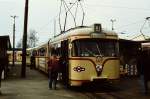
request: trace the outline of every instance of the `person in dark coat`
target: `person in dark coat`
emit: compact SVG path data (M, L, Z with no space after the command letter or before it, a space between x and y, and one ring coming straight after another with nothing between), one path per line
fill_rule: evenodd
M35 56L33 54L30 59L30 64L31 62L30 67L31 69L35 68Z
M55 90L56 88L57 80L59 69L59 60L58 60L56 55L53 55L52 59L49 59L48 63L48 67L49 79L49 89L52 89L52 86Z
M142 50L140 55L139 56L138 60L137 69L142 81L142 84L144 88L144 93L147 94L148 92L148 82L150 79L150 58L149 51L147 50Z
M0 95L1 93L1 80L2 72L4 69L3 65L3 61L0 61ZM2 59L1 57L0 60Z
M7 56L3 57L0 57L0 95L1 93L1 81L2 73L8 64L7 61L8 63L7 59L8 60Z

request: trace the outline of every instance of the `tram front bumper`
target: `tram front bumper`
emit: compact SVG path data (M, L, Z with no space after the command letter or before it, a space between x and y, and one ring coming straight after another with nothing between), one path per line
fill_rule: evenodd
M91 82L103 81L107 81L108 79L108 77L91 77Z

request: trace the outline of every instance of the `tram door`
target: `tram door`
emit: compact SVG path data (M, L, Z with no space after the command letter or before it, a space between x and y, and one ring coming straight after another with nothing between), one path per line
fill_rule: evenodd
M67 87L69 83L68 84L69 80L69 68L68 63L69 65L68 61L69 63L68 58L68 40L64 40L66 41L62 41L61 44L61 56L62 54L61 58L62 70L62 78L63 82Z

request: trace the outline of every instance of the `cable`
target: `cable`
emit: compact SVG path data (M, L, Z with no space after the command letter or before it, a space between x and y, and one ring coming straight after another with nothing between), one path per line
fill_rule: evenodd
M67 15L65 16L64 28L63 31L65 31L66 23L67 22L67 17L68 17L67 9L64 2L63 2L63 5L65 10L65 15ZM63 0L64 1L64 0Z
M142 32L142 28L143 29L145 24L147 20L145 20L144 24L141 26L140 33L143 34Z
M61 2L59 14L59 25L61 32L62 30L60 20L61 10L62 4L62 0L61 1Z
M85 13L82 5L80 1L79 2L79 3L81 7L83 14L82 22L81 26L83 26L84 19Z
M143 20L139 20L141 21L134 22L126 25L121 26L115 29L125 28L123 27L125 27L136 24L140 22L143 22Z
M63 12L64 14L64 11L62 11L62 5L64 5L65 13L68 13L69 12L73 18L75 25L76 28L76 15L74 16L71 11L71 10L76 3L79 7L79 3L77 3L81 1L82 0L77 0L73 3L70 4L72 4L69 8L67 4L64 0L61 0L61 3L59 9L60 10L58 14L54 17L46 24L40 28L40 32L42 30L47 26L48 26L49 22L50 24L52 20L53 21L55 17L55 20L58 16L59 18L58 17L59 23L59 27L61 32L62 30L63 32L61 22L61 18L60 17ZM80 5L82 9L83 13L82 24L83 25L84 18L85 14L83 8L83 7L80 2ZM64 26L64 31L65 29L65 28L67 21L66 23L67 18L67 14L66 14ZM78 8L78 7L77 6L77 8ZM77 11L76 12L77 14Z
M129 7L117 6L108 5L98 4L100 5L96 4L91 5L93 4L85 4L88 6L100 7L104 6L102 7L106 7L117 8L123 8L128 9L132 10L130 9L139 10L150 11L150 9L142 8L133 8Z
M48 23L44 25L40 28L39 29L40 31L44 29L45 29L46 26L48 26L49 22Z
M78 0L72 5L72 7L69 8L66 2L63 0L66 7L67 7L68 11L66 13L69 11L72 16L74 20L75 26L76 28L76 21L74 16L71 11L70 11L73 6L75 3L76 5L76 3Z
M145 20L144 24L141 26L140 31L141 34L131 39L139 38L137 37L143 36L143 37L146 41L146 36L144 35L142 31L146 23L149 19L150 17L147 17ZM149 25L150 27L150 24Z
M75 13L75 20L77 15L78 5L79 5L77 1L77 5Z
M149 19L150 17L145 18L147 19L149 27L150 27L150 20Z

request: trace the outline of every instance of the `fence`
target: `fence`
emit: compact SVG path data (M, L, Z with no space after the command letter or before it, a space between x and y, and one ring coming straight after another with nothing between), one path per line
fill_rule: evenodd
M121 65L120 68L120 74L124 76L129 76L129 77L133 76L137 76L138 75L137 70L137 66L135 65L130 65L126 64L125 66Z

